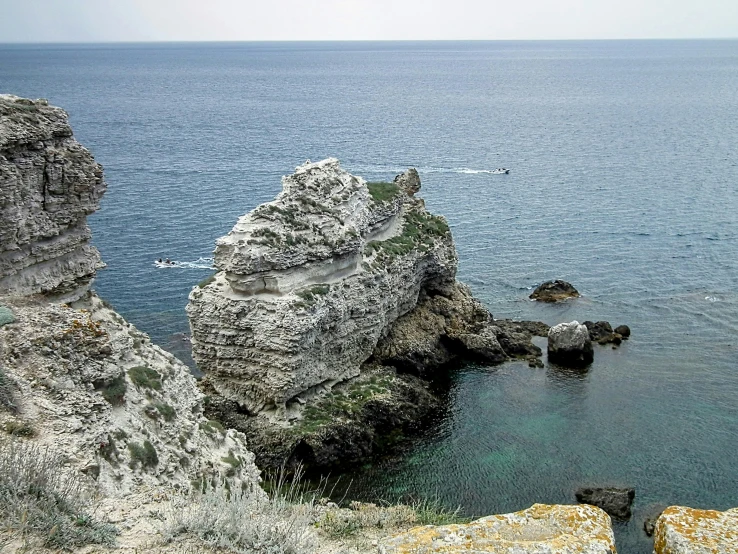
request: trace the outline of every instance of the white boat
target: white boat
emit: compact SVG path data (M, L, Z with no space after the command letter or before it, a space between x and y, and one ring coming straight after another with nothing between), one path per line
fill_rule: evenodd
M492 171L491 170L491 174L509 174L510 172L510 170L505 168L499 168Z

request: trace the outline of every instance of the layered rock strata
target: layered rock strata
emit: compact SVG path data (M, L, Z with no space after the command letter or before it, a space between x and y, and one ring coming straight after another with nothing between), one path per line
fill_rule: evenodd
M604 511L593 506L572 506L535 504L529 509L509 514L494 515L482 518L469 524L418 527L382 540L379 545L380 554L442 553L446 554L491 552L502 554L610 554L616 552L610 518Z
M62 109L50 106L45 100L29 100L7 95L0 95L0 294L21 294L43 293L56 296L62 300L73 300L85 293L97 269L104 266L97 250L89 243L91 234L85 218L98 208L100 199L106 187L101 166L95 162L91 154L74 139L67 115Z
M464 354L495 363L508 358L493 329L491 314L456 280L457 256L446 220L426 212L423 200L415 196L421 185L416 171L410 170L390 183L369 183L344 171L335 158L299 166L294 174L283 178L283 191L274 201L262 205L240 219L231 232L216 243L215 264L219 271L208 285L193 289L187 309L192 330L193 356L216 392L252 414L266 410L285 415L289 404L300 404L313 394L360 374L361 365L370 358L418 373Z
M721 512L713 510L702 510L679 506L672 506L665 509L659 517L655 525L654 542L654 554L725 554L738 552L738 508Z
M42 101L33 101L10 96L0 96L0 363L0 428L18 440L29 440L66 456L69 470L84 472L105 496L118 498L146 487L167 485L187 490L194 479L232 478L234 482L255 485L259 477L243 435L203 417L203 396L188 368L173 356L151 343L147 335L137 330L93 293L86 290L101 262L99 252L90 245L86 216L96 210L105 188L102 169L87 150L75 141L65 112Z

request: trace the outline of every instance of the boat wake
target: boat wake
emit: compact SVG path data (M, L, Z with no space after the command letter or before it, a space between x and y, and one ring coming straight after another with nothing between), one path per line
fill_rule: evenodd
M490 174L494 175L501 174L507 174L510 170L505 168L489 169L477 169L462 167L451 168L435 167L417 167L418 172L421 174ZM398 174L406 170L407 168L391 166L358 166L351 169L358 174L362 174L391 173Z
M154 261L154 266L163 269L175 268L184 269L215 269L214 265L214 259L211 257L201 257L193 261L179 261L175 260L159 261Z

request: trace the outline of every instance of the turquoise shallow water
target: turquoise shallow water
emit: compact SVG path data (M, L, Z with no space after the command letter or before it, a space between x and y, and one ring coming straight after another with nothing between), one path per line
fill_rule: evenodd
M191 263L211 255L215 239L228 231L239 216L279 193L279 178L307 158L339 157L345 168L370 180L387 179L410 165L419 168L429 209L448 217L460 254L459 274L496 315L547 321L602 319L631 325L634 337L619 350L597 348L594 366L584 375L511 363L495 368L463 367L448 382L449 408L418 446L401 460L355 475L353 489L362 495L428 494L476 515L524 508L534 502L573 502L573 490L582 483L619 483L636 486L636 519L616 528L620 552L648 552L651 548L640 530L640 516L654 503L720 508L738 506L738 371L738 158L735 108L738 104L738 41L587 41L583 42L191 44L75 46L0 46L0 91L47 99L68 109L77 136L105 167L109 188L99 212L90 218L95 242L109 266L98 277L96 288L124 315L160 343L180 353L187 324L183 309L190 287L211 273L201 261L182 268L156 269L151 262L161 256ZM584 298L563 305L545 306L526 300L534 284L561 277L578 286ZM511 175L492 175L484 171L505 166Z

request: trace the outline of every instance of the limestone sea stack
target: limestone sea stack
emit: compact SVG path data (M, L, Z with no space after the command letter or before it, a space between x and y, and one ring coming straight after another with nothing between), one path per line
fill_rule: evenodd
M44 99L34 101L9 95L0 95L0 293L21 294L45 293L63 300L75 300L86 291L97 269L104 266L97 250L89 243L91 234L85 218L99 207L99 201L106 187L101 167L87 150L74 139L66 114L62 109L50 106Z
M375 347L397 319L415 307L420 295L452 294L458 260L446 219L427 213L423 200L413 196L420 186L416 171L411 170L391 183L369 183L344 171L335 158L315 163L306 163L282 180L283 192L273 201L262 205L239 220L230 233L217 241L215 264L219 271L211 283L192 290L187 308L192 330L193 356L216 391L254 414L268 408L283 411L288 401L314 388L337 383L359 374L360 365L371 356Z

